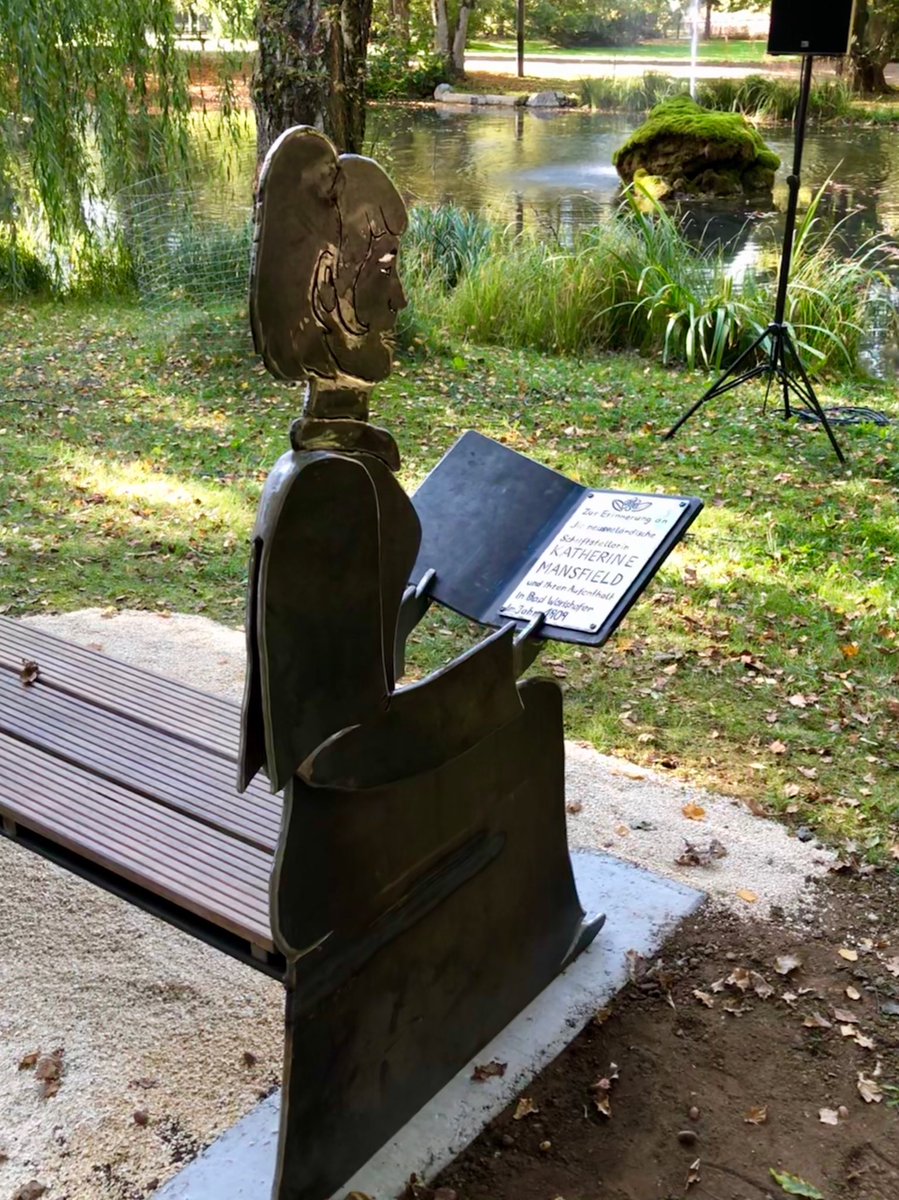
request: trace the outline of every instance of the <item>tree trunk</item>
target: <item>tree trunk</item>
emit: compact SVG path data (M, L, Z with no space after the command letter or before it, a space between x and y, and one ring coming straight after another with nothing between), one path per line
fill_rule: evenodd
M893 91L885 78L884 69L891 59L895 40L889 18L875 7L872 13L869 0L858 0L855 11L852 40L847 72L845 76L853 92L877 95L887 94Z
M712 10L714 6L715 0L706 0L705 7L705 27L704 36L706 41L710 40L712 35Z
M431 8L434 31L434 49L436 54L445 61L448 67L452 67L451 44L447 0L432 0Z
M260 161L279 134L295 124L307 124L323 131L341 151L361 152L365 127L365 61L371 22L372 0L260 0L257 18L258 53L253 83L253 98L257 122L257 150Z
M460 7L457 26L454 33L452 51L452 62L454 71L459 74L464 73L465 59L465 53L468 35L468 29L471 13L477 0L462 0Z
M410 0L390 0L391 29L394 36L404 47L408 47L411 41Z

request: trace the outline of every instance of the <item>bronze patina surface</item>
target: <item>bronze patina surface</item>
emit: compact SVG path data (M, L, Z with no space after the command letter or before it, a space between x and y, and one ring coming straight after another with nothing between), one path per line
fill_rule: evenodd
M367 424L370 388L389 374L393 323L405 300L396 270L399 238L407 223L404 203L386 174L372 160L341 154L314 130L296 127L274 143L261 174L251 284L251 323L257 348L274 376L307 385L303 413L291 430L291 445L268 477L254 533L248 604L248 671L242 726L240 785L263 770L286 801L271 890L273 937L287 960L287 1035L275 1200L324 1200L545 986L598 929L602 918L586 921L576 894L566 841L561 693L552 681L516 679L533 654L510 623L437 673L415 684L397 687L406 637L425 613L439 561L412 576L421 541L420 519L394 476L400 457L390 435Z

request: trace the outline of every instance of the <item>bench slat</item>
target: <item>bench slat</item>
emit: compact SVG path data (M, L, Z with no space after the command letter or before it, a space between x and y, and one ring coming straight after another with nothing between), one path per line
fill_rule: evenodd
M0 729L48 753L182 812L270 853L277 843L281 814L281 797L272 796L261 781L255 781L243 797L235 789L235 767L229 761L122 716L117 716L44 685L43 677L27 688L9 671L0 671Z
M268 909L268 889L272 860L269 854L106 781L6 734L0 732L0 814L100 866L267 951L273 950Z
M208 695L198 690L121 662L100 652L87 649L6 617L0 617L0 668L19 673L24 659L39 663L41 680L46 685L89 701L100 707L126 715L135 722L163 730L180 741L198 746L236 762L239 736L239 705L227 699Z

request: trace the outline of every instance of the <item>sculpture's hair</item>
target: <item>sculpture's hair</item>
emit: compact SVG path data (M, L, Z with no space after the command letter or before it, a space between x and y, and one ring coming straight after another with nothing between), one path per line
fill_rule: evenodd
M298 126L281 135L268 152L259 179L250 287L250 316L255 346L271 373L282 379L334 378L339 373L327 345L320 310L334 308L334 298L322 307L318 293L324 278L336 292L342 322L349 336L365 336L366 329L353 319L352 296L354 282L370 251L373 238L389 233L399 237L408 224L405 204L388 176L375 161L358 155L338 155L330 140L310 127Z

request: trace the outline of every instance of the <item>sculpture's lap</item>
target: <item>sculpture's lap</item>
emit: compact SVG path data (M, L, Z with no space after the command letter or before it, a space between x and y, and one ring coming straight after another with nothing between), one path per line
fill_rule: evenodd
M370 920L353 922L343 907L342 930L291 965L288 980L287 1040L279 1164L275 1193L278 1200L324 1200L338 1187L554 978L582 929L583 914L576 895L566 840L561 696L555 683L531 680L520 686L525 711L465 754L431 772L385 787L356 793L307 788L297 780L288 787L285 832L274 890L278 905L281 878L307 881L307 903L314 907L323 887L342 889L351 871L350 890L390 898ZM373 835L380 826L385 837L356 842L355 861L331 859L329 849L348 846L340 832L352 813L364 814L363 823ZM314 857L298 840L304 837L303 809L316 808ZM328 839L323 806L332 807L334 838Z

